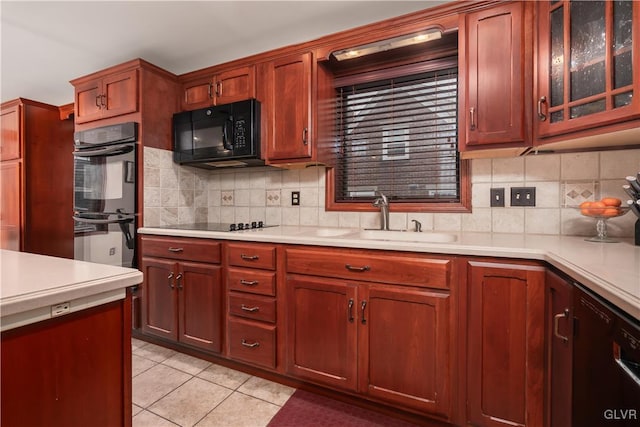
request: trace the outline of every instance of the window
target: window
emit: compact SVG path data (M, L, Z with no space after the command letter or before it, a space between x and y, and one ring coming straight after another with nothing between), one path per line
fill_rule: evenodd
M385 73L383 79L378 72L375 77L370 74L347 79L339 79L336 91L336 109L337 157L336 167L330 171L328 188L333 190L333 201L328 201L327 208L337 210L362 210L369 207L377 190L389 197L395 210L404 211L466 211L468 194L467 163L460 160L457 148L458 75L456 59L433 63L401 67ZM346 81L350 84L339 84Z

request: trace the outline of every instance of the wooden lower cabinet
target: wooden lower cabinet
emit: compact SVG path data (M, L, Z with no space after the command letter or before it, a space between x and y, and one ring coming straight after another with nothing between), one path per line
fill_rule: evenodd
M146 333L190 345L201 349L218 353L221 351L222 307L221 266L190 262L182 262L142 257L142 268L145 278L143 286L143 315L142 330Z
M1 393L0 424L4 427L47 426L53 427L90 426L132 426L131 383L131 310L130 297L120 300L2 332L1 337Z
M467 267L468 276L467 351L467 419L469 424L476 426L527 426L536 427L544 425L544 319L545 267L529 264L511 264L492 262L470 261Z
M547 342L547 372L546 379L547 388L546 392L547 422L548 427L572 426L572 394L573 358L573 316L573 284L563 277L551 271L547 271L546 278L546 313L545 335Z
M378 284L370 284L290 274L287 281L288 299L288 373L301 378L366 395L406 408L438 415L447 418L450 414L451 392L451 353L449 345L449 293L418 288Z
M348 282L296 275L290 275L287 280L287 291L288 311L287 315L288 339L287 346L288 358L288 373L306 379L336 387L353 391L357 390L357 341L358 317L357 284Z
M211 352L220 353L222 346L222 315L223 311L222 290L222 268L220 264L220 243L210 239L178 238L143 235L141 239L141 269L144 275L144 281L142 287L142 332L148 334L178 342Z

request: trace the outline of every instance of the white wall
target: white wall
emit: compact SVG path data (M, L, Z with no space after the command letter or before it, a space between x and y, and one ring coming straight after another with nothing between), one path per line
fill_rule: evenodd
M523 157L504 159L481 159L472 161L472 214L439 214L391 213L391 228L408 228L413 218L422 222L424 230L498 232L564 235L595 235L595 220L580 216L579 211L571 207L586 199L607 195L627 199L622 187L626 175L634 175L640 171L640 149L583 153L530 155ZM144 222L145 226L156 226L195 222L246 222L262 220L269 224L292 225L311 225L349 227L379 227L379 213L329 212L324 211L325 183L323 166L297 170L283 170L272 168L257 168L210 171L176 165L168 151L145 147ZM535 208L509 207L510 187L536 186L537 203ZM636 217L631 212L622 217L609 220L609 234L613 236L632 237ZM490 208L489 188L505 187L507 208ZM291 206L291 191L301 191L301 206Z

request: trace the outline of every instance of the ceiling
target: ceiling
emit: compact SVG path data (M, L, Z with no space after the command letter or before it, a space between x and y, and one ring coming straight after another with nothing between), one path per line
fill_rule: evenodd
M447 1L366 1L194 1L2 1L0 5L1 66L0 95L2 101L23 97L55 105L61 105L73 102L73 88L68 81L135 58L142 58L175 74L181 74L283 46L311 40L340 31L435 6Z

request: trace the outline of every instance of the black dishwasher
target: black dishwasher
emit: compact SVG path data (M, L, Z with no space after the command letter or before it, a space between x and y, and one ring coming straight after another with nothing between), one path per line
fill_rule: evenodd
M638 321L582 287L576 284L573 304L574 312L572 408L572 425L583 427L627 427L640 425L640 326Z

